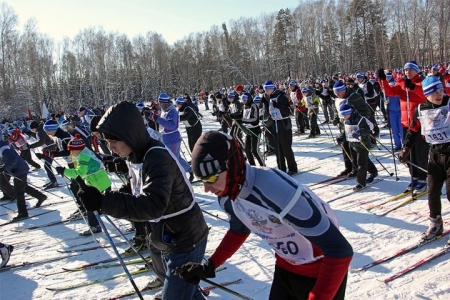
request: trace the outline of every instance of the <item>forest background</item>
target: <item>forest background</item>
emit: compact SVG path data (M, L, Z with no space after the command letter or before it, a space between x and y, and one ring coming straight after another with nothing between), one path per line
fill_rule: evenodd
M450 56L450 0L321 0L317 1L300 1L297 7L234 20L224 20L221 26L212 25L209 31L194 32L170 46L161 34L151 31L146 34L131 37L117 32L105 32L102 28L92 27L83 29L72 39L66 38L58 42L38 30L36 19L29 20L19 29L18 14L4 1L0 6L0 118L22 118L29 109L38 116L44 103L52 111L71 111L82 105L93 108L104 104L108 106L121 101L152 101L162 90L175 97L180 94L214 90L239 84L257 85L269 79L274 80L300 79L328 74L373 70L379 67L400 69L407 60L417 60L422 66L448 60Z

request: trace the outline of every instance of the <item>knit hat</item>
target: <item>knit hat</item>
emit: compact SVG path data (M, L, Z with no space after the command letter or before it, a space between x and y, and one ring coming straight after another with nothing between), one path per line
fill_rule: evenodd
M434 65L432 68L433 71L439 71L439 66L438 65Z
M170 97L165 93L161 93L158 98L159 102L162 103L170 103Z
M179 97L176 99L176 103L177 105L185 103L185 99L183 97Z
M245 94L244 93L241 97L242 102L243 101L247 101L248 100L248 96Z
M333 90L335 93L345 91L346 89L346 88L345 84L341 81L337 81L334 85L333 88Z
M227 175L225 188L220 197L227 196L234 201L239 193L241 186L245 179L245 159L237 141L229 135L216 131L208 131L201 136L196 143L192 152L191 166L195 175L200 178L204 178L228 170Z
M238 85L235 87L235 91L240 92L238 91L243 91L244 89L243 85Z
M32 121L29 126L31 128L29 129L34 129L39 127L39 123L36 121Z
M301 91L302 93L306 93L310 91L309 90L307 87L303 87Z
M420 71L420 69L416 61L409 61L404 65L403 69L412 69L416 71L418 74Z
M388 72L389 73L384 74L386 75L386 79L389 81L391 80L389 79L393 78L393 75L392 74Z
M74 138L71 139L67 145L67 150L72 151L80 151L84 149L85 148L85 144L83 140L81 138L80 134L76 134Z
M355 82L353 78L349 78L346 80L346 84L354 84Z
M232 92L230 92L227 97L227 98L231 99L230 98L234 99L235 98L235 94Z
M346 116L351 115L353 111L353 107L347 104L342 104L339 109L339 116L342 118Z
M368 80L372 83L375 83L376 81L377 80L373 77L372 77Z
M296 81L292 81L294 80L290 81L289 85L292 86L297 86L297 85Z
M422 82L422 86L424 95L427 96L428 96L440 90L443 90L444 88L442 83L437 76L427 76Z
M81 106L78 110L78 112L81 112L86 110L87 109L83 106Z
M141 101L137 103L136 106L141 112L144 108L144 103Z
M355 77L360 78L364 78L365 77L364 73L360 72L356 74L358 75Z
M57 130L59 126L56 120L50 119L45 122L43 127L44 131L48 132L49 131L55 131Z
M62 126L60 127L67 126L69 125L69 121L67 120L63 120L60 125Z
M272 81L269 80L265 82L263 86L265 91L270 90L274 90L275 88L275 86Z
M254 103L261 103L261 97L257 96L255 96L253 100Z

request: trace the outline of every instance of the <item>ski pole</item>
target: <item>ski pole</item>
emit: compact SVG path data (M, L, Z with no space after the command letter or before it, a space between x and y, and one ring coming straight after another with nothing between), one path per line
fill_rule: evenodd
M411 118L410 105L409 88L406 88L407 106L407 112L408 130L412 129L411 128ZM411 197L414 197L414 191L413 184L414 180L413 173L413 168L412 170L413 165L411 163L409 166L410 171L410 175L411 181L410 180L411 192ZM412 153L410 150L409 157L409 161L413 160L412 159Z
M116 247L111 237L99 215L98 211L94 211L93 213L94 213L98 221L109 241L120 263L130 282L141 300L145 300L144 299L139 289L133 279L128 269ZM85 190L87 186L83 180L79 175L75 180L79 184L81 188Z
M389 123L389 130L391 145L392 152L391 152L393 157L394 165L394 169L396 180L397 181L399 180L398 173L397 175L396 161L394 151L394 146L393 142L392 129ZM386 96L384 86L384 81L381 81L381 85L383 92L384 103L386 103ZM379 141L378 142L381 144Z
M363 145L363 146L375 159L389 175L389 176L393 176L394 174L395 173L390 173L385 167L372 152L364 143L364 142L361 141L360 144Z

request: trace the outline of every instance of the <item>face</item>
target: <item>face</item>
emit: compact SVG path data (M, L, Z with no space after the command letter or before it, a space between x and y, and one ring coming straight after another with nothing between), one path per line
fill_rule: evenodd
M132 150L125 142L116 140L106 139L107 142L109 146L109 149L118 155L122 158L124 158L130 155L132 151Z
M350 115L346 115L345 114L344 119L349 119L351 115L349 114Z
M346 91L346 90L338 92L335 93L337 97L342 98L344 98Z
M405 76L409 79L411 79L415 77L418 73L413 69L407 68L409 69L405 69Z
M442 103L444 92L443 90L440 90L433 93L428 96L427 95L427 100L434 104L439 105L443 104Z
M272 89L267 89L269 90L265 90L265 94L270 95L272 94L274 90Z
M84 116L85 112L85 110L81 111L78 113L78 115L80 118Z
M291 91L294 90L295 86L294 85L290 85L289 87Z
M363 82L363 78L357 78L357 80L360 84L361 83Z
M214 194L217 196L223 195L222 194L226 187L226 183L227 171L220 173L218 179L215 183L203 183L205 192L209 192Z

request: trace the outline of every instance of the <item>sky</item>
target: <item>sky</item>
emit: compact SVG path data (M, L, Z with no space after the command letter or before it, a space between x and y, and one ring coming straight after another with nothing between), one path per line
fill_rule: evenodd
M65 36L72 38L82 30L91 27L102 27L107 32L117 32L126 34L131 38L140 34L145 35L148 31L153 31L162 35L170 45L191 33L207 31L214 25L220 26L223 22L227 23L233 19L237 20L241 17L257 17L264 13L276 12L283 8L294 8L298 6L299 0L261 0L257 1L233 0L222 1L210 0L79 0L9 0L5 2L15 11L19 19L19 30L23 31L23 26L29 19L33 18L37 20L38 32L47 34L56 41L61 41Z

